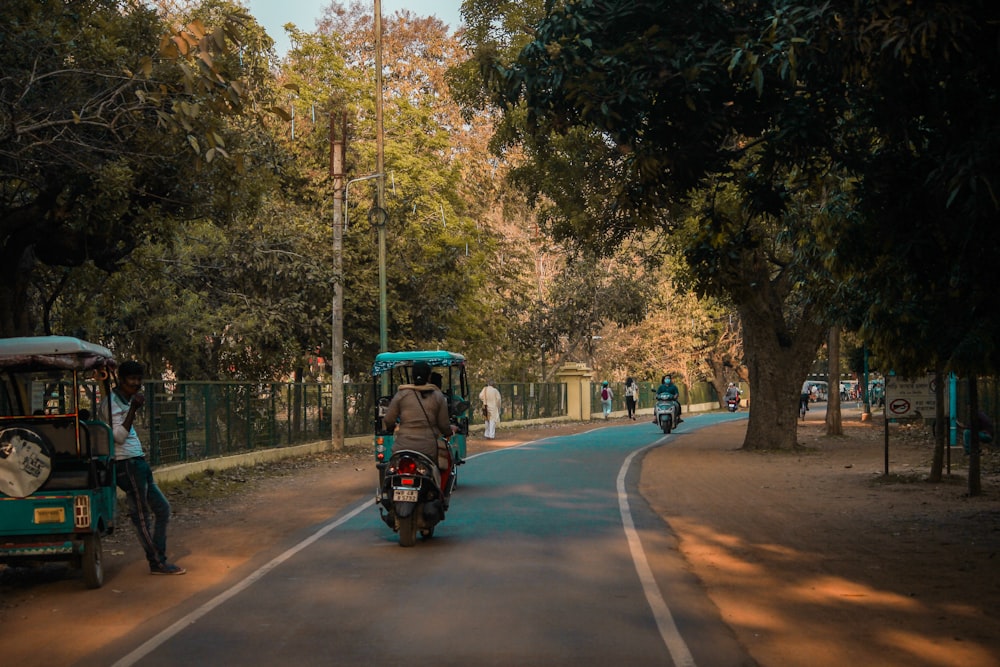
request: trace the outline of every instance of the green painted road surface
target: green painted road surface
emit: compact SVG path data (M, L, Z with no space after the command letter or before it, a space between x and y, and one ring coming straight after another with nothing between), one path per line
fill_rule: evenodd
M472 457L462 468L448 515L430 540L419 539L413 548L399 548L396 535L384 525L371 498L318 526L257 571L230 588L207 594L205 600L179 618L163 619L162 628L134 646L125 647L116 665L325 665L543 666L547 667L703 665L709 667L752 664L679 558L673 534L637 493L641 457L651 447L680 445L686 434L730 419L745 419L745 413L690 414L676 432L665 437L652 422L617 423L570 436L553 437Z

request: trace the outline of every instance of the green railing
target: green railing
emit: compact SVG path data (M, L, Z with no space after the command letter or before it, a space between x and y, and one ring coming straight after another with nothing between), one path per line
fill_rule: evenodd
M331 387L327 383L147 382L145 386L147 401L136 427L154 465L213 458L239 452L312 442L330 436L330 415ZM345 434L359 435L368 432L372 411L369 385L345 384Z
M315 383L158 382L145 383L146 407L139 414L135 426L153 465L159 465L213 458L241 452L313 442L331 437L330 419L331 385ZM525 420L566 415L566 385L557 383L510 383L497 385L502 395L502 420ZM369 435L373 432L374 392L370 383L345 383L344 388L344 437ZM483 423L478 398L480 387L472 395L476 409L470 415L472 423Z
M494 385L501 393L501 404L500 417L501 421L541 419L567 415L566 385L562 383L498 383ZM482 388L480 387L473 392L473 411L471 422L476 423L483 423L482 414L482 404L479 398Z
M679 399L682 405L705 403L713 402L718 403L718 398L714 388L710 383L703 382L694 384L691 390L690 395L686 387L678 383ZM645 408L653 406L655 402L655 393L660 383L636 382L639 387L638 407ZM626 409L623 382L613 382L609 384L613 392L612 409L618 411ZM596 414L602 412L602 404L600 396L602 386L600 382L592 382L591 387L591 413Z

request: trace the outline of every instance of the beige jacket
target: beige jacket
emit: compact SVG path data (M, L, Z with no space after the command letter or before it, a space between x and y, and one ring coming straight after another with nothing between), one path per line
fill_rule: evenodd
M405 449L421 452L436 461L439 436L450 436L451 431L446 397L434 385L401 385L391 400L384 417L385 429L392 429L398 420L393 447L394 452Z

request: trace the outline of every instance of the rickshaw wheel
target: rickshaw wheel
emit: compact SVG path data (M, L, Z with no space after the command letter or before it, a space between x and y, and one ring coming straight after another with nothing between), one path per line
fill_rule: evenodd
M84 538L83 543L83 553L81 556L81 566L86 586L91 589L96 589L102 587L104 577L102 557L102 549L100 537L97 533L92 533Z
M411 547L415 545L416 541L417 526L416 519L416 512L412 512L408 517L398 519L399 523L399 544L403 547Z

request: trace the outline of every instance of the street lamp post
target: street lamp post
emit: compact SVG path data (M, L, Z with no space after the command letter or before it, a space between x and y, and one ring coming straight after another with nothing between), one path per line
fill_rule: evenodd
M347 204L348 204L349 186L353 183L374 179L379 177L383 174L377 173L349 180L345 185L344 206L344 228L345 230L349 229L349 210Z

